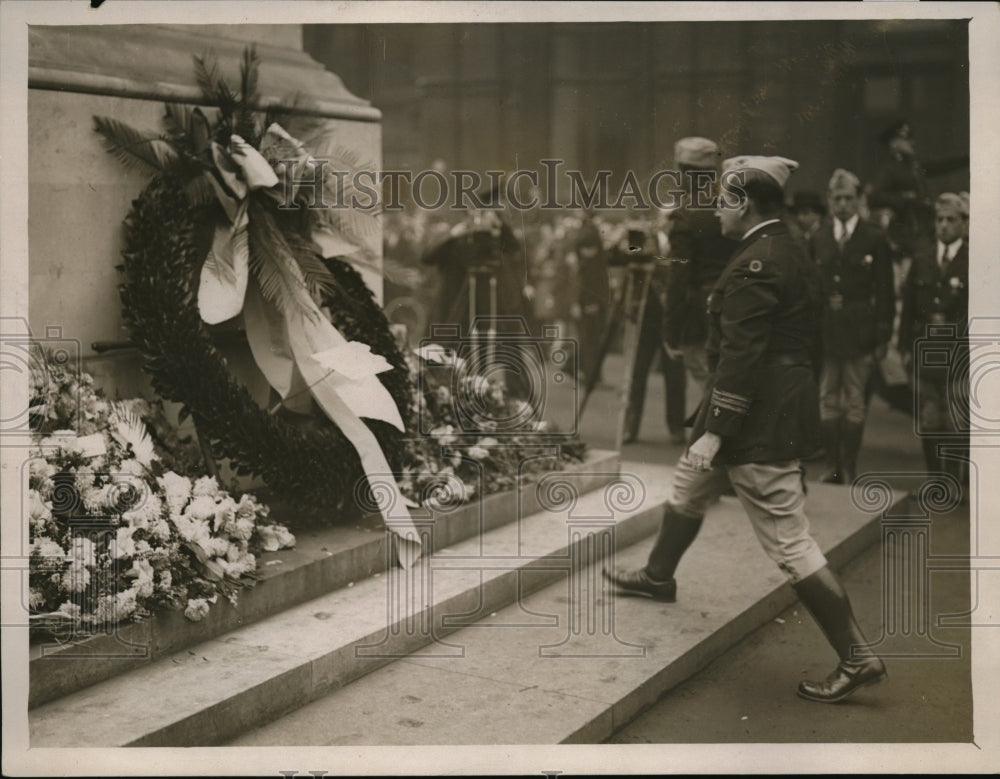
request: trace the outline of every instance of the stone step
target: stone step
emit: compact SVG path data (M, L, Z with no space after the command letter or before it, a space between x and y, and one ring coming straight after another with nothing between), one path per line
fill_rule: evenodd
M522 505L513 505L509 523L442 548L407 571L395 567L232 631L29 710L31 746L188 746L217 744L277 718L380 667L425 648L446 657L462 652L446 636L468 625L489 620L494 612L651 533L657 526L669 484L670 468L638 465L612 479L599 470L547 474L530 490L522 491ZM548 624L550 618L526 613L526 624ZM576 486L601 482L607 486L584 491Z
M450 654L431 646L417 651L260 728L227 742L231 746L509 744L601 743L669 689L684 681L795 601L794 592L771 561L765 557L738 502L725 497L711 511L701 534L678 567L679 597L675 605L616 595L600 576L600 565L593 565L571 579L547 587L448 637ZM834 567L839 567L879 539L879 518L850 506L849 488L810 484L808 503L813 533ZM644 564L650 545L648 541L618 551L614 564L621 569ZM837 661L832 651L808 670L822 679ZM773 683L787 686L792 702L801 669L795 668Z
M370 516L351 526L296 528L297 547L260 555L258 570L261 579L251 588L241 591L236 607L221 597L205 618L196 623L186 619L181 611L165 611L139 622L120 625L114 634L79 637L71 643L40 643L32 645L29 666L29 705L30 709L132 669L138 668L347 585L384 572L392 561L381 516ZM514 520L519 514L525 516L538 512L540 497L536 482L524 480L520 489L498 493L448 511L413 511L419 523L433 519L434 532L430 541L436 551ZM566 481L578 495L604 487L616 478L619 468L618 452L591 449L582 463L568 465L560 479L549 478L546 485Z

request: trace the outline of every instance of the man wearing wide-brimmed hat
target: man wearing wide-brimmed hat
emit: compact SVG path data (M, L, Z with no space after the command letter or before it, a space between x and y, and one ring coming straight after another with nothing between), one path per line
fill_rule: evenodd
M707 350L711 374L692 434L693 443L678 462L660 530L644 568L604 574L625 592L673 603L678 595L674 572L681 557L698 534L707 508L731 483L765 551L786 576L838 654L840 663L824 681L800 683L797 694L809 700L832 704L887 676L883 662L872 652L854 616L847 594L809 531L800 458L813 454L820 442L818 395L814 366L819 344L820 294L816 268L780 218L784 207L784 186L797 163L780 157L745 157L725 179L718 215L723 234L741 242L710 294Z

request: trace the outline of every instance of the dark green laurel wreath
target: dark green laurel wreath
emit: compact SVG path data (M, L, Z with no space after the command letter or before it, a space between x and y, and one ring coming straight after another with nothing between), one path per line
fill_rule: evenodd
M337 427L323 419L308 427L260 407L243 384L236 380L214 343L210 329L201 319L197 305L199 272L211 242L212 224L208 208L194 205L168 177L159 176L135 200L125 222L124 281L120 288L125 322L144 357L144 370L151 374L153 389L166 399L182 404L182 418L191 415L199 433L216 452L228 458L237 474L258 476L281 497L296 505L320 508L331 523L357 517L351 509L357 481L365 476L355 448ZM390 332L386 318L357 271L341 259L324 260L316 252L309 260L321 260L335 281L322 287L320 304L330 311L332 324L349 340L366 343L394 367L378 376L397 404L403 421L411 420L411 389L406 363ZM386 422L365 420L379 441L393 471L399 470L404 451L402 434ZM295 251L309 251L301 245Z

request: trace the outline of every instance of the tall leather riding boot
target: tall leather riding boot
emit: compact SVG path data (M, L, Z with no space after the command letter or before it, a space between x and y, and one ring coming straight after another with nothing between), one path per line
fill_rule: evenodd
M824 449L826 453L827 465L827 471L821 479L823 483L843 484L843 470L841 458L841 443L843 420L839 419L822 421L824 444Z
M843 475L847 484L853 483L857 476L857 460L863 436L864 423L844 422L841 442L842 450Z
M649 555L647 563L643 568L612 574L605 569L603 575L626 593L643 595L667 602L674 602L676 598L676 584L674 573L681 558L696 537L703 523L703 517L690 517L679 514L668 505L665 509L658 536Z
M799 684L798 695L811 701L834 703L843 700L861 687L882 681L887 675L884 664L872 651L856 620L847 594L839 578L829 567L825 567L793 585L802 602L808 609L839 656L840 662L835 670L822 682L805 681Z

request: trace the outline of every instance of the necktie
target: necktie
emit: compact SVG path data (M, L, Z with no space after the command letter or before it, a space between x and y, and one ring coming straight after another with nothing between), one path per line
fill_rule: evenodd
M837 237L837 243L840 250L843 250L847 242L849 237L846 224L838 220L839 231L839 237Z

